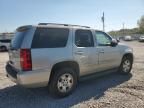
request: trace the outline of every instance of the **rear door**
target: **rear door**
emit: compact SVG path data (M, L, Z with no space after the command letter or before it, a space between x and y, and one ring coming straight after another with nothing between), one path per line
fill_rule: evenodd
M94 39L92 33L92 31L91 30L79 29L75 29L73 35L74 35L73 50L74 59L79 63L80 67L80 74L82 75L89 74L95 71L96 67L98 63L98 55L95 50L96 49L94 43Z

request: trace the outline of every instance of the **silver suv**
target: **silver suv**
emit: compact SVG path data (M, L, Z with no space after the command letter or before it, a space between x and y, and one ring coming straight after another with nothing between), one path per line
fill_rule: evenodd
M132 49L127 46L123 44L118 42L110 36L104 32L96 30L86 26L71 25L65 24L39 23L41 24L34 26L32 25L19 27L16 31L17 31L14 38L11 43L9 53L9 60L6 66L7 76L13 81L20 85L27 87L39 87L48 86L51 93L57 96L63 97L68 95L72 93L72 92L76 87L78 81L81 77L90 76L100 73L107 72L113 70L120 73L125 74L130 73L132 67L133 61L133 53Z

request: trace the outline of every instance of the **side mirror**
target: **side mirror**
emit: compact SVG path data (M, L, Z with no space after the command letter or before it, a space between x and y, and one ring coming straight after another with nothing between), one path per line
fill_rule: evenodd
M112 48L113 47L117 46L118 42L116 39L112 39L111 44Z

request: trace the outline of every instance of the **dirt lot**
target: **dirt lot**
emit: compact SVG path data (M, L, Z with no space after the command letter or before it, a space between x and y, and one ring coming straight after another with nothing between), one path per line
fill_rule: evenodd
M135 59L132 71L132 74L128 76L125 76L117 74L112 74L99 78L97 78L85 81L79 83L79 85L74 93L68 97L61 99L56 99L51 97L47 91L47 89L45 88L31 89L27 89L16 85L7 78L5 76L5 71L4 67L5 63L8 59L8 54L6 53L0 53L0 108L48 108L53 107L57 108L62 107L60 108L69 107L74 107L78 108L79 107L83 108L87 107L94 108L96 107L101 108L144 108L144 43L140 43L135 41L133 42L127 42L125 43L134 48Z

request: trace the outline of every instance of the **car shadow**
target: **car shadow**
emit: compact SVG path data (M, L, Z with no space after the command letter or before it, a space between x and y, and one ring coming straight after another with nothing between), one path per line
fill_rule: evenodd
M80 82L77 88L70 96L63 98L54 98L47 92L47 88L28 89L22 87L17 85L8 87L1 89L0 90L0 108L45 108L56 107L60 108L69 107L73 106L84 101L86 101L92 98L94 99L98 99L103 96L108 89L114 87L123 83L129 80L132 76L132 74L126 75L122 75L115 73L113 73L102 77L90 79Z

